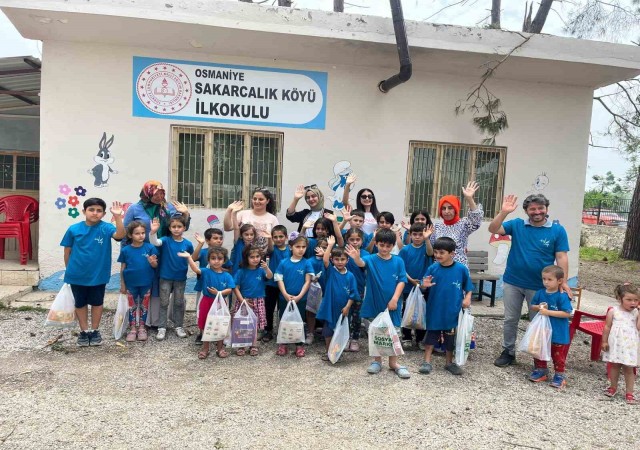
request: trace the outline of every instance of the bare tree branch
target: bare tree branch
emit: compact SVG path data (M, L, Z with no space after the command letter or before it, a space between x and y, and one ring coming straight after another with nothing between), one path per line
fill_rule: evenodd
M433 17L439 14L443 11L451 7L466 3L470 0L460 0L455 3L451 4L450 4L442 8L433 14L422 20L428 20Z

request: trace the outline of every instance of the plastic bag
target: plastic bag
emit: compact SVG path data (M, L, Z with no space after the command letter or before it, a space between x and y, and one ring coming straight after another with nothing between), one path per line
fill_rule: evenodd
M552 330L550 321L548 316L540 314L537 314L531 322L519 346L519 351L527 353L531 355L535 358L542 361L551 361L551 344Z
M245 299L242 303L233 318L231 325L231 348L240 348L253 346L257 335L257 317L253 310L249 306Z
M219 291L210 309L206 318L205 326L203 332L202 341L207 341L207 342L224 340L229 333L231 317L226 301Z
M426 302L422 293L419 287L415 286L411 291L406 300L404 314L402 320L401 326L408 329L425 330L426 328Z
M64 283L61 289L54 299L46 319L45 324L47 326L59 328L72 328L76 326L75 303L70 284Z
M316 314L320 306L323 296L322 288L318 281L313 281L310 285L307 295L306 311Z
M279 324L277 339L277 344L281 344L304 343L305 339L304 328L304 324L297 305L294 301L289 301L281 318Z
M369 352L370 356L399 356L404 354L400 339L391 319L388 308L376 317L371 323L368 330L368 336Z
M350 339L349 322L347 317L341 315L335 328L334 333L329 345L328 356L331 363L335 364L339 359L347 345Z
M455 363L459 366L466 364L470 349L473 330L474 318L470 313L468 308L460 311L459 316L458 325L456 331L455 354Z
M126 295L121 293L119 296L116 311L114 317L114 336L115 340L119 340L122 336L126 328L127 323L129 306L128 305L128 300Z

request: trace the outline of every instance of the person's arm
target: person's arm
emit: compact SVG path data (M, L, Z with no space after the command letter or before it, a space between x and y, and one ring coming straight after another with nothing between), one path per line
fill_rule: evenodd
M151 222L150 229L149 242L153 245L157 247L163 246L162 245L162 241L157 238L157 232L160 226L160 223L158 218L153 218Z
M354 302L354 300L353 299L349 299L347 303L343 309L342 308L341 313L344 317L348 317L350 309Z
M170 202L172 203L171 204L176 211L178 213L184 218L185 222L185 230L188 230L190 225L191 219L190 213L188 208L184 203L174 200Z
M420 285L420 281L413 278L409 276L408 272L406 276L407 276L408 283L412 284L414 286L418 286Z
M122 205L120 202L114 201L111 206L110 211L114 218L116 225L116 232L112 236L113 239L119 241L123 239L126 235L126 231L123 224Z
M325 268L328 268L330 264L330 259L331 251L334 246L336 242L335 238L333 236L329 236L327 240L328 244L327 248L324 252L323 257L323 264Z
M194 237L195 239L198 243L193 252L192 255L193 260L195 261L199 260L201 250L205 241L204 238L199 235L199 233L195 233Z
M340 247L344 246L344 241L339 224L337 220L337 216L332 213L324 213L324 217L328 219L332 222L336 245Z
M345 228L346 224L350 222L352 216L351 215L352 207L348 205L344 205L346 206L342 209L342 213L343 219L341 223L340 221L339 227L341 231Z
M402 228L401 228L396 231L396 245L400 251L404 246L404 245L402 237Z
M302 299L307 292L311 283L312 274L308 273L306 274L305 275L305 282L299 294L298 295L293 297L292 300L296 302L297 303Z
M360 254L360 250L355 248L351 245L347 245L345 249L345 250L349 257L353 259L355 263L358 267L363 268L366 266L365 262L361 259Z
M201 274L201 269L197 266L190 253L185 251L183 252L178 252L177 255L181 257L186 258L189 266L193 272L199 275Z
M426 273L422 280L422 287L425 288L429 288L435 285L437 283L433 282L433 276L431 275L426 275Z
M405 284L406 283L401 281L397 283L397 284L393 295L387 306L390 311L393 311L397 309L397 305L400 297L401 296L404 289Z
M123 274L126 267L126 263L121 263L120 278L120 293L123 294L127 294L127 290Z
M366 249L369 253L373 253L373 248L375 247L376 243L376 235L380 228L377 228L372 234L371 240L370 241L366 248Z
M286 288L283 281L281 280L277 280L278 287L283 297L286 301L290 301L293 299L292 296L287 293Z
M560 291L565 293L571 297L569 298L573 298L573 293L567 282L569 273L568 254L567 252L562 251L560 252L556 252L555 255L557 265L563 269L565 276L562 284L560 287Z
M494 219L490 223L488 227L488 231L493 234L505 235L506 231L502 225L507 216L511 213L517 209L517 197L511 194L504 197L501 209Z
M432 244L430 239L434 231L434 229L433 225L429 225L423 232L425 240L426 252L427 256L432 257L434 253Z
M639 331L640 329L640 315L639 313L636 321L636 326Z
M266 261L262 261L261 260L260 267L262 267L265 272L265 275L267 279L271 280L273 277L273 273L270 269Z
M64 261L65 269L68 265L69 260L71 253L72 247L64 247Z
M304 185L301 184L296 187L292 201L286 211L286 215L289 216L293 215L296 211L296 209L297 205L301 198L303 198L305 194Z
M465 295L462 305L462 308L465 309L470 307L471 303L472 291L468 291Z
M477 206L473 197L475 193L479 188L479 184L474 181L469 181L466 186L467 187L463 186L462 189L463 195L467 203L468 209L473 211L477 209Z
M532 310L537 307L538 311L539 314L548 316L552 317L563 318L570 318L571 316L572 315L568 312L564 311L559 311L549 310L546 305L545 303L536 306L532 306Z
M158 257L156 254L152 254L148 256L147 259L151 267L155 269L156 268L158 267Z
M351 173L347 178L343 193L343 197L342 202L345 207L349 205L349 196L351 188L351 185L357 180L357 176L353 173Z
M234 236L233 239L235 243L240 237L241 236L240 231L240 224L238 219L238 215L239 211L235 209L232 213L232 223ZM256 232L257 234L257 230L256 228Z
M225 213L223 220L223 225L224 231L232 231L233 229L232 215L234 210L242 210L245 204L241 201L235 201L228 206Z
M601 349L605 352L609 350L608 338L611 330L613 318L613 313L614 313L613 309L609 309L606 316L604 329L603 330L601 342Z
M244 298L241 293L239 284L238 286L237 284L236 286L233 290L234 293L238 302L241 303L244 301Z

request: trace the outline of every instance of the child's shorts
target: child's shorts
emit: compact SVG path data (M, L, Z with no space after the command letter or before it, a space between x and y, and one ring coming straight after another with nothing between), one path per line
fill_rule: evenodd
M105 288L106 284L91 286L87 286L70 284L71 289L74 297L75 307L78 308L83 308L88 305L95 306L102 306L104 302Z
M333 337L334 331L334 330L330 328L327 321L325 321L322 330L322 336L326 338L330 338Z
M423 342L425 345L436 346L440 341L441 333L444 337L444 343L446 351L453 351L455 348L455 329L448 330L431 330L427 331Z

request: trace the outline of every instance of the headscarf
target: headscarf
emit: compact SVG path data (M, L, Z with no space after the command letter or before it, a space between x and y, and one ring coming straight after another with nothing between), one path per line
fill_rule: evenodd
M311 192L317 196L318 200L317 204L315 208L311 208L311 211L319 211L324 209L324 197L322 193L318 187L314 185L309 187L305 190L305 197L307 192Z
M160 237L168 235L168 221L169 215L166 209L166 201L164 198L160 204L154 204L151 200L155 193L159 191L165 191L161 182L154 180L148 180L143 186L140 192L140 199L139 204L141 204L152 221L154 218L158 218L160 222L160 227L156 236Z
M441 197L438 203L438 214L443 220L445 225L453 225L460 220L459 214L460 210L460 202L457 196L453 195L446 195ZM453 219L449 220L444 219L441 212L443 206L445 202L451 204L455 211L455 215Z

